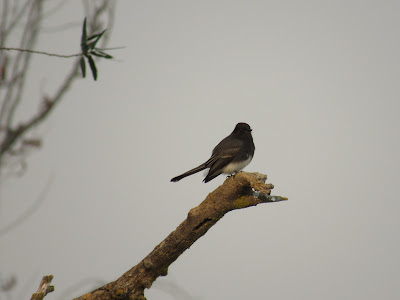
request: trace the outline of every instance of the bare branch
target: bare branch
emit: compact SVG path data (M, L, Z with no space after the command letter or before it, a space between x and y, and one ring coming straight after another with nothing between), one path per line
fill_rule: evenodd
M29 49L25 49L8 47L0 47L0 50L16 51L23 52L27 52L36 54L40 54L50 56L62 58L70 58L78 56L82 56L82 53L78 53L74 54L66 55L52 53L41 51L37 51Z
M6 32L7 32L5 28L7 23L8 9L8 2L7 0L3 0L2 12L1 16L0 27L0 44L1 46L4 42L6 38Z
M42 0L34 0L31 9L29 13L29 17L28 21L25 26L23 37L21 41L21 47L32 48L37 40L41 21L40 17L42 9ZM27 72L25 71L18 80L15 87L16 93L11 103L9 111L6 117L6 126L10 127L14 117L15 111L17 107L21 100L24 85ZM28 55L18 55L14 65L14 74L22 70L27 70L29 66L31 59L31 55L27 54Z
M13 221L4 227L0 229L0 236L6 233L20 225L36 212L37 209L41 206L43 202L46 198L46 196L52 184L54 177L55 176L51 175L43 189L37 197L31 206L27 209Z
M54 286L50 286L51 282L53 278L53 275L47 275L49 276L44 276L42 279L38 289L36 293L32 294L31 300L43 300L44 297L49 293L54 291Z
M29 0L25 2L21 8L17 13L17 15L13 16L12 21L7 27L6 29L5 27L6 36L13 30L15 26L21 19L25 13L30 4L31 4ZM14 6L13 11L16 11L16 1L14 1L15 8Z
M7 129L6 139L0 144L0 161L4 155L16 141L18 139L23 136L26 131L34 127L43 121L47 117L54 107L61 99L61 98L71 85L73 81L78 74L79 64L78 59L73 66L71 71L62 84L59 88L52 100L47 100L41 111L24 124L20 124L15 130Z
M67 2L62 0L57 4L56 2L55 7L54 7L43 13L42 16L44 18L48 17L54 14L60 10L62 6L64 6ZM51 1L54 2L56 1Z
M287 200L287 198L278 196L270 196L271 189L273 188L273 184L264 184L267 176L259 173L249 173L241 172L229 178L219 187L214 191L208 195L206 199L198 206L190 210L186 219L163 241L149 254L140 262L116 280L103 286L76 299L77 300L101 300L120 299L141 300L145 299L144 294L144 289L151 287L153 282L160 276L166 276L170 265L186 250L196 241L201 237L227 213L232 210L245 208L257 205L262 203L277 202Z
M41 4L43 0L25 1L23 7L16 12L18 18L26 17L27 19L24 31L21 38L20 46L15 48L7 47L0 43L0 55L7 51L13 50L19 53L13 57L1 55L0 64L0 86L5 87L5 92L0 103L0 170L4 165L4 154L13 154L13 148L17 146L33 128L46 119L49 114L64 95L78 76L79 66L79 58L84 53L79 53L68 55L55 54L44 51L40 51L32 50L39 30L39 23L43 17L41 10ZM64 58L78 57L71 70L66 76L52 97L44 97L39 111L27 120L14 120L15 113L22 104L21 100L25 79L27 75L28 65L32 54L39 54ZM104 0L90 4L92 13L88 21L89 30L87 34L91 35L97 30L102 27L102 18L106 19L111 25L114 8L112 1L108 0ZM4 28L8 25L0 23L0 32L3 38L0 38L0 42L5 40L5 37L9 32L4 33ZM98 55L103 55L97 49L91 49L89 54ZM105 34L101 41L103 45L107 41L109 34Z

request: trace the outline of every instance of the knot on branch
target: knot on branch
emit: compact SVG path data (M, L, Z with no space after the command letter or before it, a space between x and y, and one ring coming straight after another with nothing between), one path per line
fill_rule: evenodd
M154 266L153 261L152 263L151 259L144 259L143 262L143 264L146 270L151 270Z

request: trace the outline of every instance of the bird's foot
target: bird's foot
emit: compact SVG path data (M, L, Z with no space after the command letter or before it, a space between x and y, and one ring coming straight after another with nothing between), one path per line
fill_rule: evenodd
M232 177L235 178L235 175L240 172L241 172L240 170L239 172L235 172L231 174L230 174L226 177L228 178Z

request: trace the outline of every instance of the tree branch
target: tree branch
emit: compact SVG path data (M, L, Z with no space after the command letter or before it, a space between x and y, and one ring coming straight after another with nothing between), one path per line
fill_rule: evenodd
M46 184L31 206L29 207L14 220L12 221L2 228L0 228L0 236L1 236L7 233L24 222L31 216L34 214L37 209L41 206L43 202L46 198L46 196L49 191L53 181L54 177L55 176L51 175L48 180Z
M258 173L249 173L241 172L229 178L219 187L214 191L208 195L206 199L198 206L190 210L186 219L163 241L148 255L140 262L115 281L105 285L76 299L77 300L104 300L117 299L144 300L144 289L152 287L152 284L158 277L167 275L168 267L187 249L202 236L227 213L232 210L245 208L257 205L262 203L275 202L286 200L288 198L277 196L270 196L271 189L273 189L273 184L264 184L268 176Z
M36 293L32 294L31 300L43 300L44 297L49 293L54 291L54 286L50 286L53 276L51 275L47 275L49 276L44 276L41 281L40 285Z
M61 98L71 85L74 79L78 76L79 66L79 61L77 60L73 66L70 72L61 85L53 98L45 98L44 104L40 112L35 115L29 120L25 123L19 125L15 130L7 129L5 138L0 145L0 161L5 153L7 152L16 141L19 138L28 130L32 128L44 120L49 114L55 106L59 102Z
M0 50L15 51L23 52L27 52L36 54L40 54L44 55L57 57L62 58L70 58L78 56L82 56L84 54L80 53L72 54L68 55L64 55L52 53L41 51L37 51L29 49L25 49L8 47L0 47Z
M18 53L12 57L4 54L5 58L0 60L0 87L5 86L6 90L3 98L0 102L0 170L6 166L6 162L9 155L13 155L13 149L19 145L23 144L24 139L32 129L46 119L54 108L61 100L67 91L72 85L79 74L79 58L84 54L82 53L67 55L62 55L39 51L32 50L35 39L31 37L36 37L39 22L42 16L38 8L36 14L29 14L25 16L28 8L24 7L30 3L32 7L39 7L43 1L38 0L34 1L26 1L23 8L19 11L25 13L20 16L18 12L18 18L27 17L25 29L22 35L20 47L16 48L4 47L4 42L8 33L7 29L7 25L4 20L0 20L0 59L6 50L14 50ZM20 102L23 90L24 78L28 69L29 58L34 53L67 58L70 57L78 57L74 63L70 73L68 73L52 97L47 96L43 96L43 101L39 110L36 114L32 115L29 120L13 120L14 113L22 105ZM88 24L90 28L87 34L91 35L103 25L102 19L104 15L108 15L109 26L114 21L109 18L113 18L114 6L113 1L107 0L99 1L90 5L91 16ZM109 37L105 34L101 41L103 46ZM12 65L11 72L8 77L6 73L8 65ZM14 62L7 63L10 59ZM91 50L102 50L97 48Z

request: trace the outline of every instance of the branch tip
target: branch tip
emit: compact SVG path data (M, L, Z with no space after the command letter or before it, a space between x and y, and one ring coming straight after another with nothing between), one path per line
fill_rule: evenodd
M47 275L49 276L44 276L41 281L38 289L37 292L32 294L31 300L41 300L49 293L54 291L55 290L54 286L50 286L50 284L53 278L53 275Z

